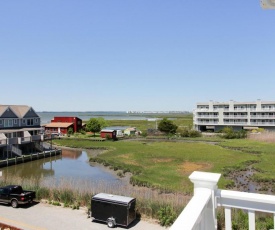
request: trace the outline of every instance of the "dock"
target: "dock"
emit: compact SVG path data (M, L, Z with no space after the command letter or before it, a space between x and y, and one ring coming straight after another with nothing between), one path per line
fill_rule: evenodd
M41 152L35 153L27 155L23 155L19 157L10 158L3 160L0 161L0 168L7 167L13 165L19 164L31 161L35 161L36 160L50 157L60 155L62 155L62 150L60 149L50 149L52 150L48 150Z

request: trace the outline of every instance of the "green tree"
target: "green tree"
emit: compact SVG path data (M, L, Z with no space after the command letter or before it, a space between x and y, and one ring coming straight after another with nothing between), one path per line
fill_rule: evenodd
M166 133L167 134L175 134L178 127L170 120L166 119L168 118L164 118L159 122L158 126L158 130L159 130Z
M74 128L70 127L67 132L68 137L69 136L73 134L73 129Z
M94 138L96 132L100 132L102 128L106 126L106 120L105 122L104 118L89 118L91 119L87 122L86 127L86 131L93 132L94 134Z

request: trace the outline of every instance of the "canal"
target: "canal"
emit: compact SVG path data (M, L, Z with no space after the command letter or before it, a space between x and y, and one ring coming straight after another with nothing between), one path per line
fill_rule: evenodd
M0 169L2 172L1 180L7 180L16 178L20 181L29 180L37 181L40 185L60 187L81 188L87 190L96 189L101 191L108 192L111 188L127 186L128 182L124 179L119 178L115 173L101 165L96 163L90 163L89 158L86 152L79 150L63 149L61 155L41 159L11 166Z

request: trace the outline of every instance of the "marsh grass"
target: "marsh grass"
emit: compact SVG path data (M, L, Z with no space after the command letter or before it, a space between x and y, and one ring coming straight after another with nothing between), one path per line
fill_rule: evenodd
M106 193L119 195L133 197L137 198L137 214L143 218L149 218L158 219L158 209L168 206L171 207L177 215L182 211L184 207L189 201L190 197L177 193L165 194L158 191L149 189L129 186L121 186L121 184L115 183L110 184L102 181L97 181L91 182L86 180L66 179L57 180L53 178L40 182L35 178L21 180L19 177L14 176L7 179L0 179L0 185L2 186L10 184L20 184L26 190L32 190L36 192L37 200L41 200L43 199L48 200L51 204L56 205L63 204L64 207L70 207L73 209L77 209L80 207L86 207L87 210L90 209L91 197L96 194L101 192Z
M231 212L232 212L231 216L232 220L232 229L235 230L245 230L249 229L248 220L248 215L247 211L245 211L238 209L232 209ZM273 215L271 214L257 212L255 213L256 219L255 221L256 225L256 230L268 230L273 229L274 224L273 223ZM224 230L225 228L225 215L224 208L218 208L217 214L218 224L217 229L220 230Z
M271 132L265 131L264 132L258 133L250 133L248 136L249 139L251 140L264 142L271 143L275 143L275 132Z

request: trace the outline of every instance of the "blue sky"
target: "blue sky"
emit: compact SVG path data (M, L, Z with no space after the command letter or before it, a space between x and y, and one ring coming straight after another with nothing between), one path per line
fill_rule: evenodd
M157 111L170 110L190 111L194 109L197 102L218 101L253 101L259 99L267 101L275 101L275 10L263 10L260 5L260 0L240 0L223 1L211 0L203 1L171 0L46 0L13 0L11 1L0 1L0 71L1 97L0 104L24 104L32 106L36 111L98 111L153 110Z

